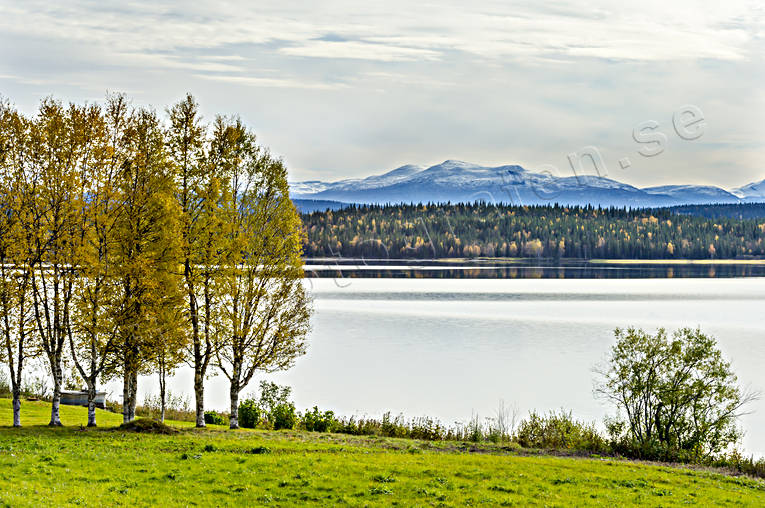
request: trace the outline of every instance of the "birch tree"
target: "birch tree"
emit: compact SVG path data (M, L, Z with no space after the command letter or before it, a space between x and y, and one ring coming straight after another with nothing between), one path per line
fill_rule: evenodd
M82 179L79 165L87 164L91 148L84 136L87 119L86 108L71 105L66 110L62 104L47 98L41 104L37 118L32 124L30 140L31 168L37 181L31 208L35 225L34 260L31 277L34 317L42 347L50 367L53 383L50 426L61 426L59 411L63 374L64 352L70 332L72 299L78 274L79 256L78 214L82 197Z
M0 324L2 347L0 351L0 358L6 362L10 376L14 427L21 427L21 383L26 361L38 354L31 308L31 277L32 263L30 246L33 235L29 226L31 190L28 184L25 164L29 126L28 121L6 103L0 100L0 211L0 298Z
M123 95L108 96L105 109L92 108L88 120L88 135L95 139L96 147L92 163L86 167L84 175L86 199L81 199L80 230L82 248L80 262L81 281L75 289L73 324L70 328L69 341L73 362L80 376L86 382L88 393L88 427L96 426L95 400L98 380L114 360L115 345L118 329L118 322L113 313L117 282L111 257L115 248L115 230L121 210L117 188L118 177L125 160L123 137L128 118L127 101Z
M185 350L188 343L188 337L186 328L178 325L183 322L183 315L184 309L181 291L172 291L166 296L165 301L159 303L156 308L159 312L153 313L154 329L150 342L154 364L159 383L160 397L160 421L164 423L166 414L167 388L168 377L173 375L175 369L183 363Z
M227 272L223 281L222 307L225 327L220 348L217 353L218 365L230 383L230 427L238 428L238 396L257 373L287 369L306 349L305 338L309 328L310 302L302 284L301 233L299 216L289 197L286 169L281 161L273 159L268 152L257 147L254 137L239 120L219 121L216 128L216 138L226 146L220 149L228 162L228 181L225 191L229 216Z
M135 419L138 373L147 372L153 362L151 342L155 328L155 312L160 312L166 301L163 296L178 289L178 208L173 196L174 175L167 157L161 125L155 112L147 110L139 110L133 114L125 135L128 153L127 158L121 169L118 184L122 209L115 230L114 269L120 282L117 307L118 331L119 370L123 378L123 419L126 423Z
M194 386L197 427L204 427L204 384L217 345L215 327L217 292L216 278L221 266L221 257L218 246L222 237L218 209L220 198L220 182L215 154L207 154L206 128L201 124L197 103L190 94L169 109L170 126L167 133L170 156L176 166L176 197L180 210L182 263L186 309L185 313L189 327L189 338L187 360L194 372Z

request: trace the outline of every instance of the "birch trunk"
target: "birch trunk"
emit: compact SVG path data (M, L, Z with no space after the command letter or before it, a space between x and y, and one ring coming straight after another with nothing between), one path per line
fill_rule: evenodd
M59 409L61 396L61 389L63 374L60 364L60 358L57 358L56 365L52 367L53 373L53 378L54 382L53 393L51 408L51 419L48 426L62 426Z
M96 392L96 388L95 383L89 381L88 384L88 427L97 427L95 405Z
M134 420L135 416L137 388L137 372L132 370L126 372L124 376L123 387L123 423L128 423Z
M238 416L238 406L239 388L238 384L232 381L230 391L230 406L231 410L230 417L230 429L239 429Z
M165 385L163 381L160 385L160 420L163 424L165 420L166 408L166 400Z
M13 409L13 427L21 427L21 420L20 416L21 408L20 394L14 391L13 396L13 403L12 401Z
M123 377L123 423L128 423L131 421L129 408L130 404L130 393L131 389L130 384L130 374L126 371Z
M195 369L194 385L196 404L196 427L201 428L206 427L204 416L204 381L203 376L199 369Z
M136 420L137 393L138 385L138 373L136 369L131 372L131 385L130 408L130 413L131 421Z

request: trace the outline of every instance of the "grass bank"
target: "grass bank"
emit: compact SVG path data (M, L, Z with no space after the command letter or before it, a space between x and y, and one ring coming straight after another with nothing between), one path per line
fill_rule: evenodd
M176 506L345 504L353 506L381 505L426 506L504 505L509 506L543 505L548 506L645 504L651 506L680 504L761 506L765 504L765 482L747 478L726 476L719 473L595 458L570 458L524 455L524 451L497 446L285 431L228 431L218 427L197 431L185 422L170 422L180 431L172 435L138 434L117 429L121 415L99 411L100 429L80 428L86 421L86 409L62 406L63 428L47 428L49 404L29 402L23 404L24 429L12 429L10 400L0 399L0 506L99 505Z

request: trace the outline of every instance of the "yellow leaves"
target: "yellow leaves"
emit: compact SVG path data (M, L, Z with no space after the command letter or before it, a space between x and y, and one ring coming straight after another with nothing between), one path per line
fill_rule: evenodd
M540 239L535 238L524 243L524 253L528 256L534 257L542 255L543 251L543 245Z

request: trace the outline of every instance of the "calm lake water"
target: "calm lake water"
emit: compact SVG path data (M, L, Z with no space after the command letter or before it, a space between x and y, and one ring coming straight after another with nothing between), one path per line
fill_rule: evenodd
M742 384L757 390L765 390L765 278L602 279L426 279L322 278L306 280L313 294L315 309L308 353L290 371L268 376L272 381L292 385L299 410L316 405L343 415L381 415L385 410L412 416L433 415L448 424L469 419L473 413L492 417L500 399L519 408L523 415L530 410L571 409L577 418L600 421L611 410L593 396L594 366L603 362L613 341L613 328L632 325L646 328L696 326L715 336ZM765 400L751 406L752 413L741 419L745 430L744 449L757 455L765 455ZM210 407L222 409L228 406L226 379L220 376L211 380L206 399ZM181 371L172 384L177 391L191 394L191 372ZM155 381L143 378L141 392L155 390Z

